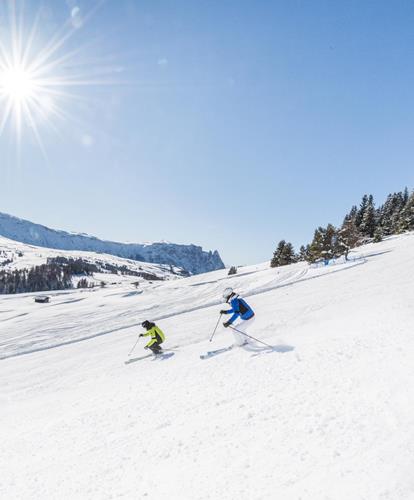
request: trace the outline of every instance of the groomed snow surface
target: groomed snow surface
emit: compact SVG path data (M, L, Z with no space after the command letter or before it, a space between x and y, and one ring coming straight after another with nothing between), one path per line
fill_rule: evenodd
M0 296L0 498L18 500L128 499L335 500L414 500L414 234L410 233L359 249L354 262L310 270L304 263L272 270L266 265L241 268L236 276L228 278L224 270L180 280L158 283L136 295L128 282L111 289L77 290L53 295L51 304L34 304L32 295ZM211 344L208 340L223 304L218 299L228 285L243 293L256 312L257 319L250 333L275 347L271 351L257 344L225 351L204 361L199 355L233 344L232 333L221 326ZM164 348L175 348L166 359L137 359L145 355L143 338L128 359L128 353L142 329L138 325L144 319L155 320L168 336Z

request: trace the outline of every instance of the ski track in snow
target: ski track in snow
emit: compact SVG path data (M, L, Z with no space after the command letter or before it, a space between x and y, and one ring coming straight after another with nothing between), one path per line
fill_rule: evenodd
M414 287L414 233L359 249L364 262L309 270L301 264L277 269L254 265L228 280L223 271L162 284L137 296L129 296L126 284L115 294L110 290L54 296L51 305L32 304L30 295L0 298L0 349L3 356L27 355L1 360L0 413L0 498L27 500L83 499L286 500L414 500ZM199 354L228 347L233 341L229 329L219 328L213 342L208 341L217 319L220 292L229 284L249 298L257 317L252 334L275 347L271 350L258 345L232 349L202 361ZM153 314L167 335L166 346L179 346L168 359L142 358L145 339L141 339L129 359L127 355L135 341L143 314ZM87 334L94 337L79 343Z
M210 290L205 290L205 296L201 292L198 296L197 305L190 307L175 307L176 302L180 303L179 295L187 288L185 282L184 286L173 286L173 292L169 298L171 312L162 315L162 311L169 308L165 302L160 305L147 305L149 300L154 301L153 295L149 293L149 298L141 303L133 303L131 312L131 304L126 304L126 311L117 313L116 326L96 332L96 325L102 323L107 325L108 321L106 316L103 321L96 309L89 319L82 315L81 322L71 327L65 325L61 330L64 338L69 333L70 339L61 338L56 329L44 329L42 324L36 326L37 335L33 335L33 331L30 332L30 337L35 339L28 344L23 341L27 336L23 331L22 342L10 343L7 335L1 336L0 347L0 360L32 353L87 340L139 326L143 320L134 321L130 320L129 324L119 324L122 317L130 317L132 313L143 318L149 315L153 321L160 321L184 314L219 305L221 304L220 300L207 300L207 303L203 303L203 298L211 296ZM275 280L274 275L276 271L267 269L260 272L266 276L267 280L276 282L274 284L247 288L243 296L249 297L314 279L320 278L334 273L343 271L366 262L362 259L355 262L351 262L336 268L329 267L310 271L303 263L299 265L300 269L279 271ZM101 295L105 297L134 298L142 293L132 292L118 292ZM85 297L70 299L52 304L47 307L59 307L63 305L76 303L85 300ZM214 286L214 292L216 292L218 282L234 277L230 276L211 282L200 283L204 285L209 284ZM84 326L87 319L94 322L92 328L94 333L90 333ZM5 319L6 321L30 314L28 311ZM257 271L240 274L240 278L257 273ZM25 295L25 301L31 300L31 296ZM90 293L100 291L94 288ZM95 307L105 307L105 303ZM193 287L198 284L191 284L188 286ZM94 305L89 305L90 310ZM166 290L161 289L161 293ZM76 330L75 335L72 330Z

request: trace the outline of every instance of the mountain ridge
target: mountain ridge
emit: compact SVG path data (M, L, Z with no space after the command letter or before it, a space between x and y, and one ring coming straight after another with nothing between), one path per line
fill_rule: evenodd
M105 253L121 257L153 263L173 265L184 269L192 274L198 274L225 268L224 264L217 250L211 251L204 251L201 246L191 244L187 245L163 242L145 243L125 243L101 239L95 236L55 229L1 212L0 213L0 235L13 240L42 247L63 250L69 250L90 251L100 253Z

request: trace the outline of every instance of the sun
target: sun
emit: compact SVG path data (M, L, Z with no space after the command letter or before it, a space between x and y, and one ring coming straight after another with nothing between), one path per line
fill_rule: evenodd
M61 30L57 35L44 39L39 31L40 21L39 15L35 16L32 28L24 26L24 2L10 1L1 6L9 12L3 16L10 22L0 25L0 136L8 129L13 140L19 147L26 132L34 135L39 147L45 152L40 129L48 125L55 130L54 122L66 116L64 109L67 107L69 98L68 87L73 86L71 75L62 71L62 67L70 61L71 53L63 47L65 43L76 31L69 27ZM81 85L84 79L80 76L75 84Z
M26 69L21 65L17 65L12 67L0 70L0 95L5 98L11 100L15 104L20 104L25 101L28 101L35 96L36 88L36 84L34 76Z
M85 45L79 45L73 40L77 34L84 29L86 21L90 18L92 13L83 15L81 9L73 10L71 15L61 28L49 36L40 30L42 23L42 10L30 18L33 25L27 26L24 20L30 16L24 12L25 0L0 0L0 18L9 22L0 22L0 138L7 128L13 141L19 148L26 133L33 135L38 145L47 157L41 135L49 129L55 132L59 132L57 124L74 121L79 125L80 117L73 111L77 104L85 102L80 89L86 86L112 85L108 78L115 71L108 66L100 67L99 60L85 53ZM100 6L99 0L96 9Z

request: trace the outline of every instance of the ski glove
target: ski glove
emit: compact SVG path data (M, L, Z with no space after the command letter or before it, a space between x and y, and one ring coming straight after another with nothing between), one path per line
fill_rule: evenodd
M228 322L224 322L223 325L225 328L229 327L231 325L230 321L226 321Z
M142 334L139 334L139 337L144 337L144 334L140 333Z
M229 312L225 310L221 310L220 312L221 316L222 314L226 314Z

